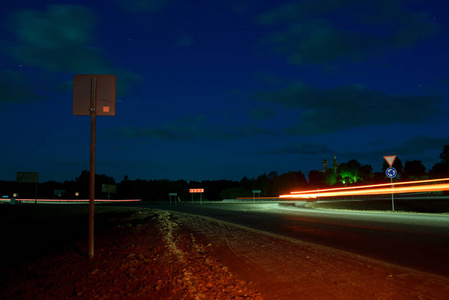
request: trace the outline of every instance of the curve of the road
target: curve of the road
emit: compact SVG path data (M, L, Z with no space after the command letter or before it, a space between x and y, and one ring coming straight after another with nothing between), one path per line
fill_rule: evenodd
M435 274L449 277L449 261L447 257L449 253L449 216L445 215L381 212L369 212L311 209L299 206L281 206L277 203L221 204L202 204L150 205L151 207L208 217L286 237L347 251L360 255Z

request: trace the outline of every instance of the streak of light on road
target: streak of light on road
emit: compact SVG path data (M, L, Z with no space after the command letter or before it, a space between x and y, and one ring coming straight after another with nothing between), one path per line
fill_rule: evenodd
M398 182L394 183L378 184L350 187L336 188L320 190L294 191L289 194L281 195L278 197L286 199L305 199L321 197L350 196L371 195L409 193L431 192L440 191L445 191L449 190L449 183L441 183L449 180L449 178L444 178L442 179L437 179L416 181Z

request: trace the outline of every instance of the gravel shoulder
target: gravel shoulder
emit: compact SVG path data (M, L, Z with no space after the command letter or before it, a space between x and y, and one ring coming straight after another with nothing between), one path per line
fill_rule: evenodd
M446 299L449 292L449 279L364 257L347 252L283 237L209 218L186 214L176 213L175 216L200 240L213 245L211 254L222 263L228 266L230 271L241 276L246 280L256 283L258 288L267 299L431 299Z
M445 299L449 293L449 279L419 272L329 248L288 239L209 218L151 209L96 207L95 257L91 259L86 259L87 247L87 219L86 208L50 207L45 208L7 209L0 206L1 226L11 230L3 236L7 246L2 249L0 272L0 295L5 299L273 299Z

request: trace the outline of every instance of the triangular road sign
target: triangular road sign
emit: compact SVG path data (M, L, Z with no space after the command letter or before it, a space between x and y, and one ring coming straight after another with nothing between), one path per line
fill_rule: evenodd
M390 167L392 167L393 164L397 156L395 155L391 155L393 156L384 156L385 161L386 160Z

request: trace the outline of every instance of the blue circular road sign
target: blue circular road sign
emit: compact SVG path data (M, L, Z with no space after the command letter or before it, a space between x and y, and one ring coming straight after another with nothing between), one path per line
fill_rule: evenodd
M397 173L396 169L392 167L390 167L386 169L386 173L387 177L392 178L396 177Z

